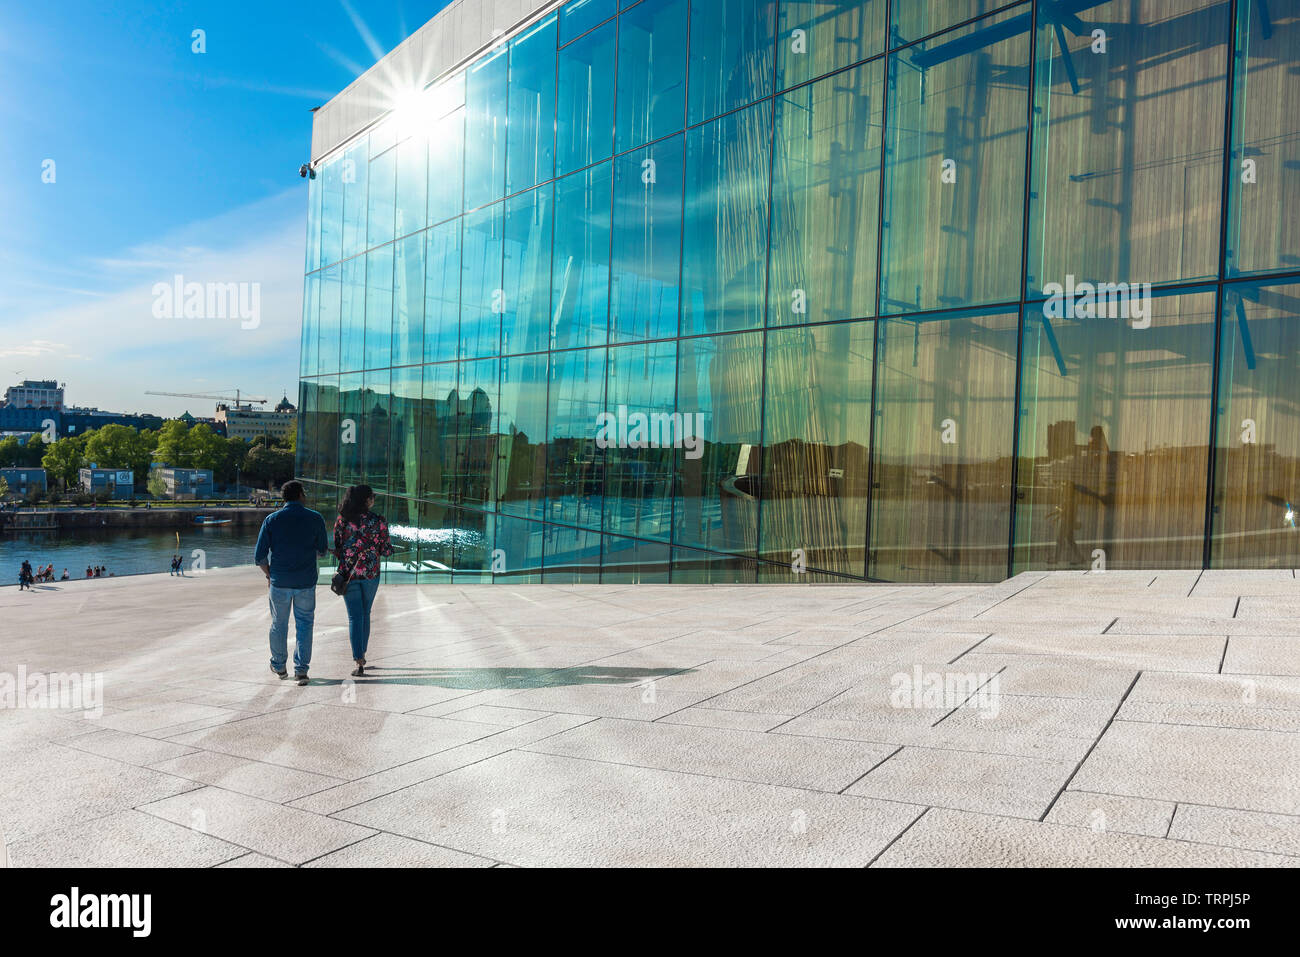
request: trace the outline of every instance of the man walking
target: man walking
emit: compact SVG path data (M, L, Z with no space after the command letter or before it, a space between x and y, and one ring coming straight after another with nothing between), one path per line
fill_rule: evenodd
M317 556L323 556L330 549L326 526L321 514L305 506L303 484L295 480L285 483L281 490L285 505L264 520L256 543L255 562L268 578L271 617L270 638L270 669L282 680L286 678L288 623L291 609L295 622L296 642L294 655L295 679L298 685L307 685L311 657L316 587L318 579Z

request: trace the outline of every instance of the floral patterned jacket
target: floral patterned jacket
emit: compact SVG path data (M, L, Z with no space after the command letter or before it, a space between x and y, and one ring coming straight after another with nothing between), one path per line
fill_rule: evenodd
M334 524L334 556L341 561L341 568L352 577L358 579L372 579L380 576L380 558L393 555L394 549L390 541L387 522L383 517L372 512L367 512L356 522L348 522L340 515Z

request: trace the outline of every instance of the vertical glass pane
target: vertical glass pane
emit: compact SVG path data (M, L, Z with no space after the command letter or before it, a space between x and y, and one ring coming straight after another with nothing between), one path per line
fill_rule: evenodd
M426 135L423 131L407 139L398 146L396 212L394 236L405 236L423 228L426 224L427 187L428 172L427 168L428 142Z
M454 529L454 511L442 503L420 502L418 509L418 528L402 528L404 534L414 534L416 539L419 571L417 580L421 584L445 584L452 580Z
M686 335L752 328L763 325L769 211L772 105L765 102L687 132L681 332Z
M495 508L495 496L492 489L492 481L495 477L495 443L499 382L499 359L490 358L476 361L459 363L458 378L459 405L456 472L457 502L466 504Z
M546 520L599 529L602 521L603 453L596 445L598 418L604 407L606 350L598 347L552 354L548 410L548 435Z
M894 581L999 581L1006 577L1010 523L1017 336L1017 315L1012 312L990 315L938 316L917 320L883 320L879 323L875 465L869 573L872 578Z
M492 542L495 537L495 516L473 509L457 509L454 542L454 581L458 583L490 583L492 579Z
M862 322L770 331L768 335L763 445L762 519L760 557L789 566L800 552L806 568L833 571L860 577L864 576L871 417L871 388L874 324Z
M1295 5L1239 1L1237 7L1232 153L1229 184L1230 207L1227 264L1229 275L1300 269L1300 107L1300 43L1296 39L1300 24L1300 8Z
M615 0L573 0L560 10L560 43L567 44L588 31L593 27L613 16L616 10Z
M303 315L300 348L300 377L313 376L317 374L319 363L319 320L321 275L317 273L306 276L304 284L303 305Z
M323 376L317 380L317 420L314 432L317 445L314 456L316 478L323 482L335 483L338 479L339 463L340 399L339 376Z
M610 335L611 342L666 338L677 334L682 233L683 136L677 136L615 159Z
M881 314L1007 301L1018 298L1023 228L1026 134L1030 40L1028 21L1008 20L1014 13L989 18L938 39L925 50L910 50L891 56L881 289Z
M696 124L767 96L773 92L774 48L777 3L773 0L714 0L692 3L690 17L690 62L688 123Z
M879 54L884 49L886 0L780 0L777 48L777 90L785 89Z
M362 404L363 425L359 432L362 442L361 470L362 476L360 480L378 490L386 491L388 487L388 453L390 436L389 407L391 392L390 369L379 369L366 372Z
M340 420L336 438L338 450L338 481L341 486L350 486L363 481L362 451L364 447L364 431L368 421L365 416L366 409L363 372L352 372L339 377L340 395L339 409Z
M539 351L547 348L550 332L552 225L553 189L548 185L511 197L506 201L504 251L504 306L502 340L502 354Z
M891 47L911 42L1009 5L1001 0L897 0L892 5L892 18ZM1068 9L1071 14L1082 5L1075 3ZM1077 24L1076 20L1070 19L1071 24Z
M366 280L365 345L364 368L378 368L390 366L393 334L393 284L394 264L393 245L388 245L367 253Z
M395 495L415 497L419 491L418 477L421 451L420 437L421 419L422 370L419 365L393 370L391 382L389 460L389 491ZM392 515L388 515L390 523L398 520ZM394 499L395 504L402 499Z
M511 42L510 59L507 183L507 196L553 177L554 170L556 51L556 19L552 15Z
M345 151L340 163L340 175L343 187L342 222L342 256L346 258L356 256L366 248L367 238L367 199L368 139L364 137Z
M1046 312L1066 315L1062 309L1029 306L1025 309L1016 520L1015 569L1104 567L1110 569L1196 568L1203 564L1215 311L1213 292L1153 298L1132 295L1129 319L1054 318Z
M425 233L415 233L397 242L394 247L395 253L393 288L393 337L391 361L393 365L412 365L422 363L424 347L424 317L426 290L425 267L425 248L427 237Z
M322 168L318 175L318 180L322 185L320 229L320 265L330 265L338 262L342 257L342 228L344 205L344 191L343 172L345 164L342 158L337 158Z
M875 284L880 178L879 161L883 98L883 61L877 61L777 97L773 181L771 258L767 321L774 325L870 316L875 313Z
M546 483L548 359L545 353L501 359L498 473L496 480L500 511L535 518L542 518Z
M545 528L543 582L549 584L598 584L600 580L601 538L599 532L548 524Z
M464 188L466 209L472 209L504 196L505 175L507 111L508 47L504 47L468 70L466 85L465 170Z
M309 200L308 205L307 245L305 272L310 273L316 270L322 265L320 256L321 250L321 218L324 187L324 182L320 173L314 172L309 176L308 185Z
M622 534L668 541L671 531L676 431L673 427L672 400L676 388L677 343L669 341L645 345L627 346L610 350L604 432L597 435L598 444L605 447L606 472L604 529Z
M517 584L540 584L543 563L544 527L541 523L497 515L495 519L495 547L503 561L494 573L493 581Z
M464 162L465 110L461 108L435 121L429 134L428 155L428 223L438 223L460 214L463 210L464 188Z
M316 480L316 451L319 445L319 415L318 410L319 383L314 379L302 379L299 384L299 394L297 436L294 473L295 477L304 480Z
M610 156L613 143L614 97L614 74L616 58L616 21L611 21L559 51L556 164L556 175L562 175Z
M1027 287L1032 295L1071 276L1091 282L1157 282L1218 276L1230 3L1223 0L1114 0L1089 8L1086 19L1105 28L1105 52L1088 30L1078 35L1049 19L1040 7L1035 72L1031 222Z
M366 289L366 255L360 255L342 262L340 370L345 371L355 371L364 368Z
M457 363L450 362L423 366L419 483L420 496L446 501L452 500L456 458L458 398L457 393Z
M685 122L687 0L644 0L621 15L618 28L618 76L616 123L616 152L623 152L682 129Z
M371 160L369 170L367 248L390 242L394 238L396 170L397 151L393 149Z
M340 361L340 324L341 282L342 266L334 265L320 271L319 337L318 370L321 374L341 372Z
M670 547L666 544L606 535L602 541L601 568L601 582L607 584L647 584L652 583L667 584L670 579Z
M757 545L758 483L761 473L761 428L763 333L680 340L677 400L684 446L676 451L674 542L718 551L753 554Z
M463 225L460 333L460 358L472 358L499 354L501 314L503 308L502 267L504 220L504 204L498 204L466 214Z
M757 563L754 559L720 554L712 552L673 547L671 579L674 584L754 584L757 580Z
M425 234L426 242L425 317L424 325L423 356L425 363L457 358L459 343L461 268L461 219L455 219L433 227Z
M1225 289L1220 352L1219 389L1212 550L1212 563L1215 567L1293 569L1300 566L1300 534L1296 511L1300 504L1300 370L1300 285L1246 284Z
M556 219L552 262L553 316L551 326L552 348L605 344L608 335L611 223L612 163L604 163L555 182Z

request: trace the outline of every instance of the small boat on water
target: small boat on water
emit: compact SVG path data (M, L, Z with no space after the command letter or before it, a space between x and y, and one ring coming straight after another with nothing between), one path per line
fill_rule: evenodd
M194 517L193 521L195 525L206 526L222 525L231 524L232 518L224 518L212 516L200 515Z

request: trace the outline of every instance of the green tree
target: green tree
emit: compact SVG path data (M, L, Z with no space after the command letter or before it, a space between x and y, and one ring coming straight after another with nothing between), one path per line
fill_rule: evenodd
M150 471L147 483L147 491L156 499L167 498L167 489L166 484L158 469L154 469Z
M9 494L9 487L7 481L2 477L0 477L0 500L4 500Z
M152 460L175 467L188 467L189 451L187 447L189 428L183 420L169 420L157 431Z
M227 447L225 438L216 433L206 423L199 423L191 428L186 437L186 447L189 454L191 468L216 470L224 461Z
M263 445L255 445L249 451L244 468L250 480L274 486L282 484L292 478L294 469L294 454L286 450L269 448Z
M45 450L48 447L40 435L33 435L20 449L18 465L24 467L35 468L40 466Z
M87 459L102 468L132 469L137 477L143 478L151 462L154 440L151 436L124 425L108 424L90 433L87 439L84 454Z
M69 487L77 483L79 469L84 465L84 442L81 438L68 436L60 439L46 447L40 465L46 469L48 474L62 483L64 487Z
M214 481L221 485L231 485L235 483L241 472L245 467L245 461L249 451L249 444L246 440L236 437L230 437L223 440L225 444L221 462L214 471Z
M19 465L19 458L21 454L21 446L16 436L11 436L0 439L0 467L15 467Z

